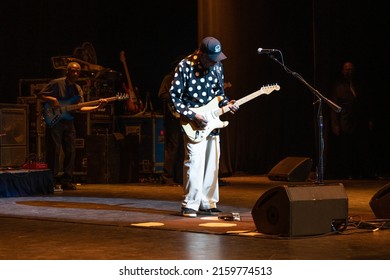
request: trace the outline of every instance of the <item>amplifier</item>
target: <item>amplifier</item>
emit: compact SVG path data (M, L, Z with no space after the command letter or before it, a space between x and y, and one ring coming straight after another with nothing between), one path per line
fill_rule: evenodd
M28 108L27 105L17 104L0 104L0 135L2 135L0 138L0 146L9 145L26 145L28 136L27 135L27 112Z
M121 132L125 135L130 135L138 137L139 149L139 161L140 173L163 173L164 157L164 124L162 115L149 115L145 114L140 116L119 116L118 121Z
M25 162L27 157L27 149L25 145L21 145L17 146L0 146L0 166L5 167L18 167L22 166Z
M49 83L51 79L49 78L43 78L39 79L20 79L19 82L19 96L22 97L34 96L38 93Z
M115 115L114 104L112 103L110 104L108 104L102 108L96 111L90 113L90 119L91 121L96 120L104 120L111 121L113 118L114 113Z

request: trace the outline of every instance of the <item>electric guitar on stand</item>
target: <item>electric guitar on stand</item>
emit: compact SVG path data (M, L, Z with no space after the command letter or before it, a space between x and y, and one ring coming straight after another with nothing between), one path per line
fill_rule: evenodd
M127 85L128 86L124 85L125 89L128 93L130 98L127 102L127 108L130 112L134 113L138 113L142 111L143 109L143 104L137 93L134 89L129 73L127 65L124 51L120 51L120 59L123 65L125 72L127 81Z
M221 121L218 117L230 111L228 104L221 108L218 105L222 98L221 96L218 96L213 99L207 104L201 107L191 108L191 110L195 112L204 116L208 122L206 127L203 129L199 129L196 124L182 116L180 120L182 127L185 133L192 142L198 143L204 140L214 129L226 127L229 123L228 121ZM259 90L248 95L236 101L239 106L261 95L265 94L269 94L274 90L278 91L280 88L280 86L276 84L274 85L264 86Z

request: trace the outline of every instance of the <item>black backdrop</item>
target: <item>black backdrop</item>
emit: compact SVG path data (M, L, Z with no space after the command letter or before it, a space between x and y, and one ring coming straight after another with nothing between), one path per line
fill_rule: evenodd
M234 86L228 90L229 95L237 99L257 89L262 85L276 82L281 85L281 90L268 96L262 96L244 105L236 116L229 117L230 123L223 135L223 147L228 147L222 157L228 156L226 170L245 171L252 173L265 173L287 156L302 156L312 158L317 166L318 160L318 145L316 110L312 103L316 100L309 89L267 56L257 54L257 48L275 48L282 51L286 66L299 74L310 84L325 96L329 98L332 83L340 71L342 63L346 60L351 60L356 64L357 74L367 82L376 110L376 126L373 137L372 149L375 154L379 172L389 172L389 149L388 114L389 96L386 83L387 69L389 58L387 54L388 44L385 37L389 28L384 5L379 3L371 4L356 1L318 0L288 1L281 0L269 1L201 0L199 8L199 38L211 33L220 38L228 58L224 63L226 78ZM323 103L325 144L324 159L326 179L332 177L335 167L333 141L328 122L329 108Z
M133 84L138 87L143 94L150 92L154 96L164 75L170 68L170 63L181 53L186 53L196 48L197 44L197 4L196 0L184 1L122 1L118 0L106 1L84 0L49 1L45 0L30 1L16 0L6 0L1 3L1 55L2 59L1 76L1 102L15 102L18 91L18 80L22 79L51 77L57 73L52 70L51 56L61 56L72 55L75 48L80 47L83 42L90 42L95 48L98 64L124 74L123 66L120 60L120 51L124 49L128 67Z
M272 1L247 0L125 1L108 1L79 0L57 1L39 0L33 1L7 0L1 2L0 33L1 38L0 49L1 60L0 73L0 103L15 103L18 93L18 79L47 78L54 75L50 60L52 56L69 55L84 42L91 42L95 48L99 65L123 72L119 56L121 49L126 52L127 63L133 82L139 89L142 97L149 91L153 97L154 107L158 109L160 104L155 97L161 80L177 55L191 52L196 48L199 38L210 35L220 38L228 58L224 63L226 79L234 84L227 94L237 99L257 89L264 84L278 82L282 88L280 92L259 98L243 106L238 115L233 117L227 116L231 124L223 131L223 171L227 173L242 171L252 173L265 173L286 156L307 156L317 160L315 118L312 94L307 88L266 56L258 56L257 48L277 48L282 51L286 66L297 72L324 95L328 96L331 83L345 58L353 60L356 64L359 74L371 84L371 93L376 101L377 112L376 149L380 169L388 171L389 148L388 117L389 94L386 85L388 58L386 37L389 29L384 4L371 4L357 1L315 0L293 1L280 0ZM331 168L333 162L326 162L327 170ZM324 105L326 117L328 109Z

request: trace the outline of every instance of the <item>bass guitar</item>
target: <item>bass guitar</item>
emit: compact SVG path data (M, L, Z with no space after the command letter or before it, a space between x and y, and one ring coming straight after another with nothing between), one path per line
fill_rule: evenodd
M221 108L218 105L222 98L221 96L217 96L204 106L195 108L190 108L193 112L203 115L208 122L206 127L200 130L194 122L190 121L184 117L181 117L180 120L183 130L190 140L190 141L194 143L198 143L202 141L215 129L222 128L226 127L229 123L228 121L221 121L218 117L230 111L228 104ZM264 86L259 90L248 95L236 101L239 106L261 95L265 94L269 94L275 90L278 91L280 88L280 86L276 84L274 85Z
M144 108L142 101L139 97L136 91L133 86L128 69L126 61L125 52L121 50L120 55L120 59L123 65L125 71L127 82L127 86L124 84L125 91L128 92L130 97L127 103L128 110L133 113L137 113L142 111Z
M86 102L76 103L80 101L80 96L75 96L66 100L59 100L60 106L55 107L51 106L50 102L46 102L43 106L42 114L45 121L46 125L52 127L56 124L61 120L73 120L74 116L68 112L70 112L79 109L86 106L95 106L99 104L99 100L94 100ZM107 102L110 102L118 100L126 100L129 98L127 94L118 94L112 97L106 98Z

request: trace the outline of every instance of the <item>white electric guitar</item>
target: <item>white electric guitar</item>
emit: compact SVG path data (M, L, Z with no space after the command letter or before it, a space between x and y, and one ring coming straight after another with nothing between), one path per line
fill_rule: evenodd
M221 121L218 117L230 111L228 104L221 108L218 105L222 98L223 97L217 96L206 105L201 107L193 108L191 110L199 114L203 115L208 122L206 127L203 129L199 129L196 124L189 120L184 117L181 117L181 124L185 133L192 142L197 143L202 141L215 129L222 128L226 127L229 123L228 121ZM239 106L261 95L265 94L269 94L275 90L278 91L280 90L280 86L276 84L272 85L264 86L261 89L246 96L236 101Z

